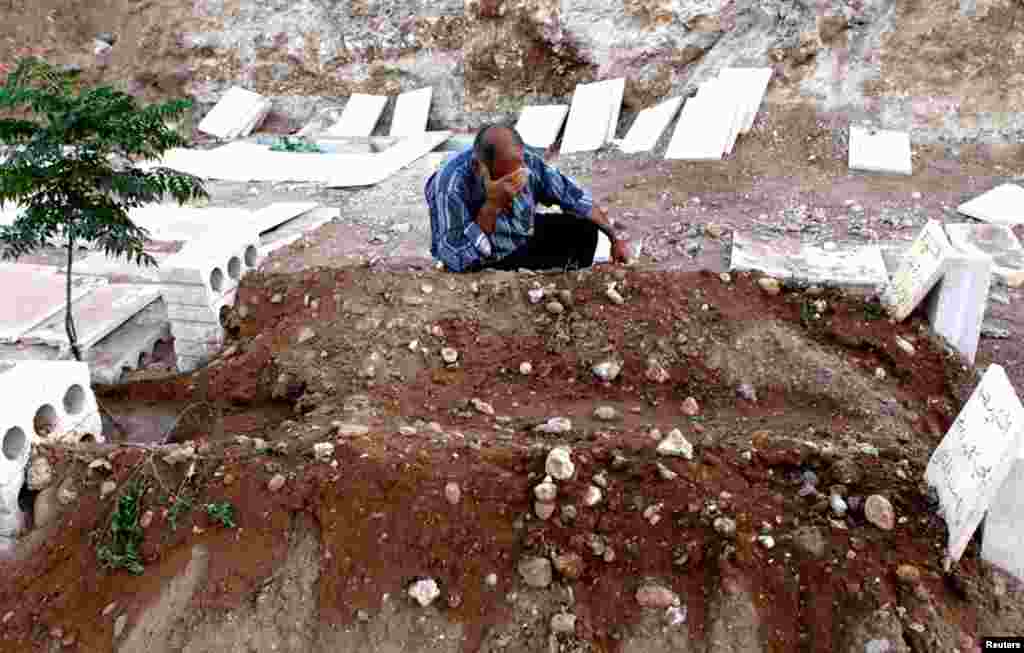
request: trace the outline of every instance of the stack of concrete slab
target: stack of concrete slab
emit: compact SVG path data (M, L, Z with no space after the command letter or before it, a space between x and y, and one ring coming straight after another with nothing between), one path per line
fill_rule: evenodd
M907 175L912 175L912 160L909 133L890 130L879 130L858 126L850 126L848 167L852 170Z
M231 88L204 118L197 127L201 131L224 140L229 140L246 137L261 123L271 109L272 102L258 94L236 86Z
M6 398L0 411L0 537L14 538L25 525L24 513L19 509L18 496L25 479L25 471L33 444L37 442L77 442L87 439L103 442L102 422L90 384L88 367L83 363L60 361L0 361L0 393Z
M885 265L878 247L870 245L826 243L822 245L804 243L796 239L762 236L738 232L733 235L730 269L734 271L754 271L763 273L781 280L792 286L810 286L837 287L858 290L873 290L887 281L887 275Z
M960 559L979 524L984 520L982 558L1024 581L1024 510L1020 498L1024 490L1024 409L1002 366L992 364L929 460L925 475L926 483L937 493L941 515L947 523L948 537L945 567L949 570L953 562Z
M229 208L202 208L184 207L171 204L156 204L129 210L129 217L136 225L147 229L150 239L156 241L190 241L200 237L212 228L237 226L242 228L253 219L253 213L247 209Z
M567 153L597 150L613 140L616 136L624 93L624 77L585 84L578 84L575 88L560 150L561 153Z
M221 308L233 306L240 278L257 266L259 257L259 238L255 230L223 229L209 232L205 238L188 243L180 252L165 261L160 270L162 291L175 343L175 350L179 372L192 371L205 362L221 348L225 335L220 319Z
M959 212L977 220L1007 226L1024 224L1024 188L1014 184L1003 184L969 201L962 204L957 208Z
M57 267L14 263L0 263L0 288L5 289L0 294L0 344L15 343L34 328L63 310L66 302L66 276L57 271ZM105 279L90 277L72 276L72 302L77 301L95 289L108 283Z
M698 161L720 160L724 154L731 153L739 135L748 132L752 127L759 107L771 78L772 69L749 68L723 69L718 77L710 79L701 85L695 97L687 101L680 116L665 154L666 159Z
M343 110L340 120L326 131L324 136L329 138L346 137L369 137L373 132L387 103L387 96L378 96L363 94L353 94L348 100Z
M548 148L555 142L565 122L569 109L569 105L546 105L544 106L528 106L523 108L515 127L527 145L538 148Z

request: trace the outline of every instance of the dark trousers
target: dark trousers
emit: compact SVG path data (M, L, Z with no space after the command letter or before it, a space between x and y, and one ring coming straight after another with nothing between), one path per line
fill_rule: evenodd
M599 229L592 221L574 215L559 213L537 213L534 219L534 234L523 247L501 260L486 266L497 270L512 270L523 269L538 270L561 269L581 269L592 265L598 241Z

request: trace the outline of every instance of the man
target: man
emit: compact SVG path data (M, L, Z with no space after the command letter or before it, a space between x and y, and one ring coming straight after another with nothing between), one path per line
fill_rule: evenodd
M593 205L591 195L525 147L522 138L513 127L489 124L479 132L473 147L454 156L429 178L424 189L431 216L432 255L453 272L464 272L490 268L506 270L567 268L576 269L591 266L600 230L612 241L612 260L619 263L627 260L626 242L618 238L611 226L604 208ZM562 213L536 213L537 204L560 206Z

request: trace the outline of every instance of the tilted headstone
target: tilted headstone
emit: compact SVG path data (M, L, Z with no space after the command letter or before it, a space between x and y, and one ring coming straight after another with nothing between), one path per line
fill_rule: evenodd
M983 531L982 558L988 562L1001 568L1024 581L1024 503L1021 499L1024 495L1024 457L1018 457L1010 472L1000 488L986 516Z
M930 219L914 242L884 291L882 299L892 317L899 322L908 317L927 295L946 271L949 256L954 251L940 223Z
M1018 459L1024 434L1024 409L1002 367L992 364L930 459L925 474L925 481L937 492L941 513L948 527L947 565L961 557L974 532ZM1024 528L1024 523L1017 523L1017 530Z
M950 255L946 271L929 295L926 303L929 322L934 331L945 338L951 347L960 353L968 363L973 365L980 337L981 327L986 311L993 264L991 257L981 253L969 252L957 252Z

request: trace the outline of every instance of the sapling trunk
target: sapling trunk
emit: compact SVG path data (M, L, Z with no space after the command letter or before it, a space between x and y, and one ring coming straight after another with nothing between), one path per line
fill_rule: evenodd
M76 361L81 362L82 359L77 340L77 336L72 314L72 272L74 245L74 239L68 232L67 255L66 292L66 308L65 323L66 331L72 354L74 355Z

